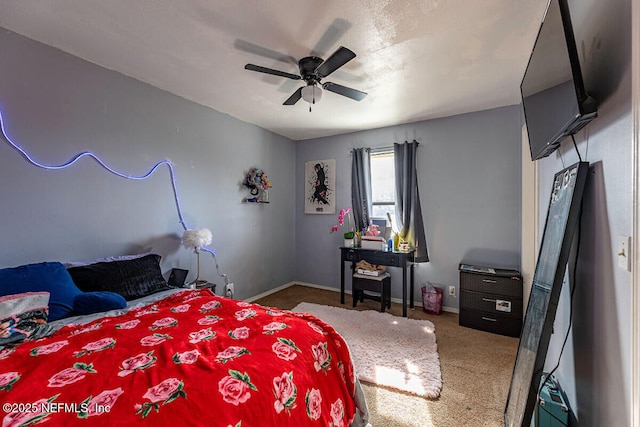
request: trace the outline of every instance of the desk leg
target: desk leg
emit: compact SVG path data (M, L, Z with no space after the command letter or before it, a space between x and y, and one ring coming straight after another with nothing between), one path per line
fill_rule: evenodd
M402 291L403 309L403 317L407 317L407 276L406 265L403 269L402 267L403 275Z
M345 278L344 280L345 270L344 262L345 261L341 260L341 286L340 303L343 304L345 303Z
M415 264L411 262L410 267L410 308L414 308L414 268Z

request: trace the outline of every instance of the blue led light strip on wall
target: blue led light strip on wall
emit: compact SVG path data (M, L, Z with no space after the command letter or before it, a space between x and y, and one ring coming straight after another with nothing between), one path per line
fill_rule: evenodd
M158 162L145 174L139 176L126 174L118 171L108 165L94 153L86 151L77 154L65 163L58 165L46 165L39 162L34 159L27 153L25 149L11 139L6 132L2 111L0 111L0 130L6 141L24 157L28 162L37 167L49 170L58 170L66 168L74 164L80 159L84 157L90 157L106 170L115 175L126 179L135 180L142 180L151 176L160 166L165 165L168 167L171 179L171 183L180 224L185 230L189 228L186 224L183 217L177 187L174 168L172 163L168 160L163 160ZM229 283L226 274L220 273L214 250L207 246L200 249L211 254L214 259L218 274L225 279L225 283Z

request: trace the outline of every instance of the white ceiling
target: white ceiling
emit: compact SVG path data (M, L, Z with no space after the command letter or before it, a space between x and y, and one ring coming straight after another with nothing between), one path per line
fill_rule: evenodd
M300 140L412 122L520 103L519 85L547 2L537 0L156 0L0 0L0 26L110 69L295 140ZM314 54L325 59L341 45L357 53L355 58L323 80L351 87L368 93L368 97L359 102L325 91L322 99L309 113L309 105L301 100L293 106L281 105L304 82L243 70L248 62L298 75L297 59Z

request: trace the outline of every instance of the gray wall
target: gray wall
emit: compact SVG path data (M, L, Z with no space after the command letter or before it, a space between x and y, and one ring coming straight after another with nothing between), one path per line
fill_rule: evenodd
M145 174L158 160L169 159L175 166L176 180L185 221L189 227L212 229L220 267L236 285L236 297L247 298L293 280L294 234L294 195L289 186L294 178L295 144L290 140L25 38L0 28L0 106L8 135L38 161L47 164L62 164L84 150L94 151L111 166L128 174ZM196 256L179 245L182 230L173 196L168 168L162 166L149 180L131 181L110 174L87 157L68 168L56 171L40 169L28 163L18 151L0 139L0 236L0 267L49 260L76 260L153 250L163 255L163 271L176 267L191 269L193 279L196 267ZM273 183L269 205L242 204L241 200L249 194L240 185L244 173L252 166L264 167ZM210 255L202 254L202 278L223 284Z
M458 284L457 263L462 261L518 267L520 247L520 109L513 107L296 143L235 119L0 29L0 106L8 134L38 160L45 163L63 163L82 150L94 150L116 169L141 175L158 160L169 159L175 164L178 188L186 222L193 227L211 227L221 268L236 284L237 296L244 299L296 279L338 289L340 234L328 235L336 215L304 215L302 186L305 160L336 158L338 207L349 207L350 148L363 146L378 147L416 138L419 142L419 180L431 262L417 267L418 285L427 280L443 285ZM558 377L582 426L629 425L630 395L631 275L618 267L613 254L617 235L631 235L632 190L631 157L630 0L569 0L587 87L599 104L599 117L576 137L583 157L592 164L586 190L572 332L560 362ZM162 167L150 180L133 182L110 175L88 158L67 169L49 172L30 165L16 150L0 140L0 267L47 260L70 260L154 250L164 256L163 269L176 267L195 269L195 257L179 246L181 232L167 170ZM250 205L239 203L246 194L240 186L243 172L253 165L264 167L274 184L269 205ZM568 140L558 153L540 161L540 218L544 221L553 173L578 160ZM564 285L547 361L548 370L557 362L570 315L568 284ZM203 277L219 282L212 260L203 257ZM456 309L459 300L446 299L445 304ZM395 275L394 296L400 296Z
M342 233L329 234L330 227L337 223L337 215L304 214L304 161L336 158L336 194L338 210L351 206L350 193L351 149L357 147L385 147L397 142L416 139L420 144L418 151L418 179L430 258L430 263L420 264L416 269L416 300L420 300L420 287L427 281L439 285L459 287L458 263L463 262L519 269L520 260L521 130L522 122L520 109L514 106L416 123L298 142L296 156L296 279L338 289L340 282L339 247L342 243ZM401 273L392 277L392 297L401 297ZM458 299L445 296L444 306L458 308ZM345 286L350 289L350 278Z
M587 90L599 103L597 118L575 137L583 159L591 164L584 196L581 239L573 304L573 324L557 375L581 426L630 426L631 332L631 273L618 267L615 254L617 235L630 236L632 232L632 127L631 102L631 0L615 0L608 2L593 0L585 1L569 0L570 7ZM539 161L540 189L540 218L544 222L554 173L579 160L571 142L566 139L559 152ZM563 340L569 326L570 306L570 284L566 279L562 291L545 369L550 370L558 362Z

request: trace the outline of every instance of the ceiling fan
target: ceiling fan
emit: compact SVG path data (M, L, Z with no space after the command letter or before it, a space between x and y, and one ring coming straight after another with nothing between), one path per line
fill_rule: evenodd
M314 104L320 100L322 96L322 89L359 101L365 98L367 93L351 88L331 82L322 83L321 80L328 76L354 58L356 54L350 50L341 46L329 57L326 61L316 56L308 56L299 60L298 64L300 75L285 72L252 64L246 64L244 68L248 70L269 74L296 80L305 80L306 86L297 89L282 105L293 105L298 102L301 98L310 104Z

